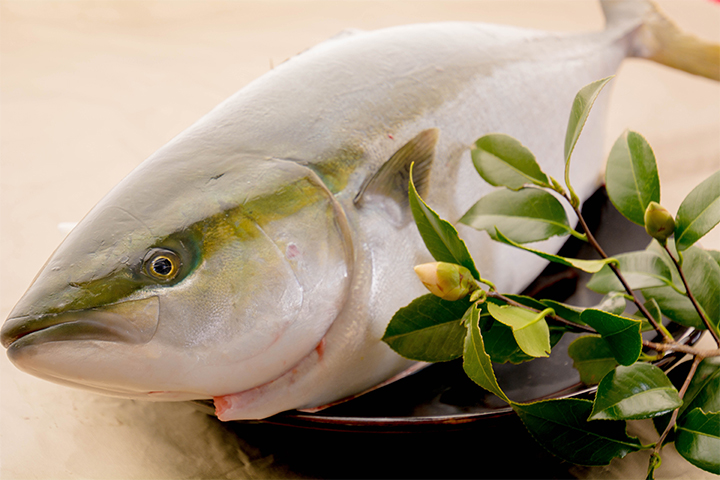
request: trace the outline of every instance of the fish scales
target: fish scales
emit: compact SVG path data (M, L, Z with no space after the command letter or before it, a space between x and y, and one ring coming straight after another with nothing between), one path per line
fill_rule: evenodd
M213 398L221 420L262 418L287 409L317 407L357 394L411 366L379 340L394 312L425 291L410 267L431 260L408 213L405 197L408 161L415 159L428 175L418 184L425 199L444 217L454 221L490 188L480 185L467 150L474 140L487 133L502 132L518 138L535 153L548 175L562 176L564 130L573 96L581 86L614 73L625 56L658 56L639 34L656 13L647 2L603 2L611 22L604 32L568 35L465 22L415 25L339 35L283 63L238 92L145 161L106 196L64 241L7 320L1 332L10 357L21 369L53 381L116 396L168 400ZM505 291L520 291L544 268L545 261L496 244L459 226L484 275ZM602 169L603 118L607 97L602 94L573 155L572 183L583 199L597 187ZM557 250L561 239L544 242L547 249ZM672 53L657 60L674 65ZM678 66L695 73L692 62Z

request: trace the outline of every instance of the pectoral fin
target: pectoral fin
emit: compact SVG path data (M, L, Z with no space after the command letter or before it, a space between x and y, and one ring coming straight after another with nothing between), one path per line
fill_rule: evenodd
M413 180L419 195L424 196L428 189L431 166L435 155L435 149L440 131L435 128L423 131L398 150L373 176L368 179L354 199L354 203L359 206L366 202L381 196L383 201L391 200L400 213L387 212L399 223L404 223L407 219L405 213L409 211L408 190L410 166L414 164L413 169Z

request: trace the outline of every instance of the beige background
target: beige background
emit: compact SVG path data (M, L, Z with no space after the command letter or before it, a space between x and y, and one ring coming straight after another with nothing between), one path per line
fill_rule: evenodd
M600 7L593 1L204 1L181 1L4 1L0 3L0 206L0 317L4 319L64 235L58 224L77 221L116 183L146 157L233 92L287 58L348 27L374 29L398 24L447 20L472 20L565 31L582 31L602 28ZM15 369L2 354L0 358L0 477L5 478L181 478L192 477L259 478L271 475L294 476L293 465L278 464L244 440L227 432L218 423L184 404L154 404L106 398L40 381ZM720 165L720 87L715 83L637 60L628 60L614 83L606 151L620 132L628 127L643 133L656 151L663 185L663 203L673 212L690 189ZM685 29L720 42L720 4L701 0L659 1L660 6ZM644 463L615 460L609 469L575 470L578 475L644 478ZM667 458L658 476L668 478L701 478L703 473ZM704 244L720 250L720 234L716 229Z

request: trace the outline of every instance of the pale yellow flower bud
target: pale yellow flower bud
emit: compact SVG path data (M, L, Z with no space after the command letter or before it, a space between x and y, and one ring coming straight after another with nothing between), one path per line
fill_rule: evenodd
M429 291L442 299L454 301L465 297L469 293L477 288L471 273L468 269L462 266L454 264L442 262L433 262L420 265L414 267L416 273L422 282Z
M675 227L675 223L671 214L662 206L655 202L651 201L648 206L645 212L644 217L645 228L648 234L664 245L668 237L669 237L673 234Z

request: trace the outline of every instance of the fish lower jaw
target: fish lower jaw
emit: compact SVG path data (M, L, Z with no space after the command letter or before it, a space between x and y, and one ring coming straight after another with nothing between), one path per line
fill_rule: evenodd
M218 396L213 396L216 416L222 421L259 419L268 417L281 411L299 407L299 405L294 405L277 409L273 401L268 402L264 401L268 396L273 397L278 391L291 386L306 372L322 361L325 349L325 337L323 337L316 347L292 367L275 378L258 386L239 392ZM285 392L285 400L292 396L290 392Z

